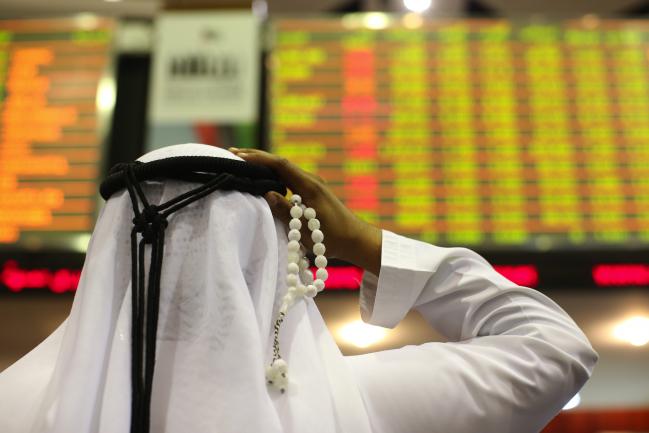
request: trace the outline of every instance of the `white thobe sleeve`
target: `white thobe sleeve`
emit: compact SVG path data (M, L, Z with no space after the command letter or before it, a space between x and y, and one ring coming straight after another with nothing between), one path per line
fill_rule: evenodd
M569 316L550 299L537 291L516 285L499 274L479 255L465 248L442 248L384 231L380 272L379 277L366 272L361 290L361 314L366 322L392 328L413 308L420 312L430 325L449 339L447 343L435 342L346 358L356 377L375 433L524 433L540 431L577 392L590 376L598 357L585 336Z

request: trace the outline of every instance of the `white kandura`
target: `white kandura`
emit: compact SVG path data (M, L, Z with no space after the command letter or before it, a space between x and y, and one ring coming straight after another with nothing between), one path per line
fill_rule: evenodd
M360 291L360 315L370 324L394 328L413 308L447 340L344 358L310 296L325 286L322 278L314 279L301 250L288 252L287 227L274 219L265 199L236 191L217 191L171 215L167 229L161 277L157 351L151 410L151 431L163 433L395 433L536 433L559 412L591 375L597 356L581 330L561 308L540 292L517 285L498 274L481 256L465 248L441 248L383 230L380 275L365 272ZM131 282L130 236L133 212L127 191L118 192L106 202L96 223L70 316L51 336L0 375L0 433L128 433L130 416ZM143 162L170 157L196 155L238 159L234 154L211 146L188 144L158 149L140 158ZM143 187L152 204L160 204L197 186L186 182L168 180L143 183ZM287 295L293 303L281 326L282 360L269 375L285 389L284 394L266 385L266 370L274 357L274 325ZM306 223L310 231L321 230L314 217ZM288 263L297 264L297 273L288 273ZM298 206L302 214L311 214L303 203Z

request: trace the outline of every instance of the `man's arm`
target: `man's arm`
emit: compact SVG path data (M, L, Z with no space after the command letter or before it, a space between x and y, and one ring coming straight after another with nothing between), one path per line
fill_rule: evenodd
M463 248L440 248L384 231L380 276L366 275L361 294L361 306L364 319L373 324L391 327L397 324L411 308L417 309L430 324L449 339L450 343L432 343L347 358L356 375L375 432L506 433L539 432L589 378L597 357L585 336L565 312L547 297L534 290L518 286L501 276L478 254Z
M367 269L361 293L362 317L371 324L393 327L413 308L418 310L433 327L447 336L451 343L432 343L348 358L357 380L376 433L530 433L539 431L583 385L590 375L597 358L584 334L561 308L539 292L518 286L501 276L478 254L463 248L441 248L383 231L360 220L338 200L322 179L303 171L288 161L263 151L247 149L230 149L246 161L267 166L274 170L292 191L301 195L307 205L315 208L325 233L328 254ZM274 215L288 224L290 205L280 194L270 193L265 196ZM305 231L303 238L308 242L309 236Z

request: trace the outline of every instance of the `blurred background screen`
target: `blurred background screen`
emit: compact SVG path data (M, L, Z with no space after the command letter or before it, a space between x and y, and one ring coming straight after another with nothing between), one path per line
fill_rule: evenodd
M321 19L278 19L273 24L269 67L270 149L323 176L348 206L366 219L394 231L441 245L462 245L487 250L645 249L649 240L649 127L648 71L649 21L609 20L588 16L577 20L528 22L497 19L425 19L412 13L402 16L373 13Z
M52 19L0 21L0 250L27 248L36 249L51 247L60 250L84 250L94 223L97 206L97 186L101 171L103 146L100 130L101 109L111 105L114 94L107 71L110 61L112 22L94 17L79 17L75 19Z

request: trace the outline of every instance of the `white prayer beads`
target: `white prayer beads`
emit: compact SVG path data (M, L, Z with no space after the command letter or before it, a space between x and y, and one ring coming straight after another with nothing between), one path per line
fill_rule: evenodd
M300 231L295 229L291 229L288 234L288 236L289 240L294 241L298 241L301 239L301 235Z
M314 262L317 267L320 268L325 268L327 264L327 260L324 255L317 255Z
M300 245L298 241L296 240L290 240L287 247L288 251L293 252L298 252L300 249Z
M287 365L283 359L279 358L279 359L274 360L272 364L266 368L266 378L269 384L275 387L284 393L286 388L288 384Z
M322 232L318 229L314 230L313 230L311 234L312 241L315 243L322 243L324 239L324 236Z
M287 270L289 274L297 274L299 271L299 267L297 263L289 263L287 267Z
M328 277L328 272L323 268L319 268L316 273L316 278L321 279L319 280L325 281Z
M312 272L308 269L302 271L301 276L303 280L305 283L309 284L313 283L314 279Z
M300 220L296 218L292 218L289 224L289 228L291 229L295 229L300 230L302 226L302 224Z
M306 207L302 203L302 198L298 195L293 195L290 200L293 205L290 211L292 218L289 224L288 260L287 271L289 275L301 275L304 284L298 281L296 285L291 284L294 280L293 278L287 279L289 286L295 286L297 290L292 293L296 297L315 295L314 290L307 290L305 285L309 285L314 282L313 276L308 268L309 264L308 259L299 257L301 233L299 229L302 227L301 217L306 218L308 227L311 231L311 237L314 242L313 252L316 257L314 262L317 268L318 278L323 282L313 286L318 291L323 290L327 274L326 270L327 260L324 255L326 248L323 243L324 235L320 229L320 223L316 218L316 211L310 207Z
M314 219L316 217L316 213L314 209L309 207L308 207L304 210L303 214L307 221L310 220Z
M312 218L314 219L309 220L307 224L308 224L308 227L311 231L316 230L320 228L320 221L316 218Z
M296 205L292 207L290 211L290 214L293 219L298 219L303 216L303 211L301 207L298 205Z
M288 384L287 363L281 358L279 344L279 333L280 327L290 308L298 301L306 297L312 298L325 288L325 281L329 275L326 270L327 260L324 254L326 250L324 243L324 235L320 229L320 222L316 217L316 212L313 208L307 207L303 204L300 195L294 194L290 200L292 204L290 214L292 218L289 223L287 254L287 275L286 280L288 288L287 293L284 295L274 327L273 359L270 365L266 369L266 377L268 384L284 393ZM317 269L315 279L312 273L308 259L304 257L300 242L302 224L300 217L307 219L307 225L311 233L311 238L314 243L313 252Z
M288 274L287 277L287 284L289 287L294 286L296 286L298 283L298 276L294 274Z
M324 281L320 279L316 279L313 283L313 284L319 292L325 289L325 285Z
M317 256L322 255L325 253L326 249L323 243L315 243L313 247L313 251Z

